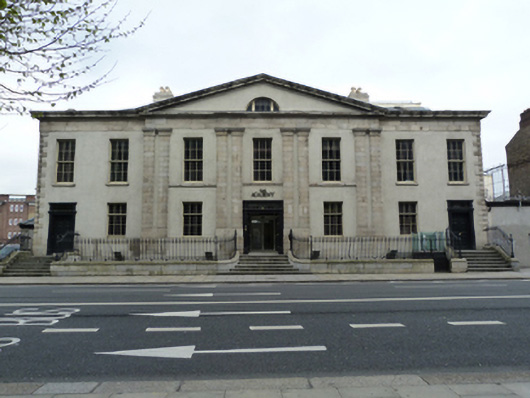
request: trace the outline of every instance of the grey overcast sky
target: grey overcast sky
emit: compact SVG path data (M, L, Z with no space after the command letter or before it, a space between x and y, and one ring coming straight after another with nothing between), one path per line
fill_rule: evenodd
M530 106L530 0L264 0L120 0L119 11L131 11L132 19L139 19L150 12L146 26L133 37L113 43L100 70L94 71L94 76L117 62L108 83L73 101L59 104L55 109L123 109L148 104L159 86L169 86L175 96L259 73L263 73L347 96L352 86L361 87L374 100L406 100L417 101L434 110L492 110L491 114L481 123L484 169L505 163L505 146L518 129L519 115ZM0 193L30 194L35 192L37 172L38 140L38 123L27 116L0 116ZM40 110L51 109L46 106L35 106Z

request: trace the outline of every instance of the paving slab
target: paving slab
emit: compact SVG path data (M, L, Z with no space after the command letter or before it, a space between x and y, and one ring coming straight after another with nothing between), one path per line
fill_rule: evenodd
M43 383L0 383L0 395L27 395L31 394L43 385Z
M396 387L395 389L400 396L404 398L461 398L456 393L446 386L404 386L400 387Z
M167 397L167 393L163 392L164 393L154 392L143 392L141 393L119 393L113 394L112 393L111 398L159 398L165 398ZM85 398L81 396L80 396L77 398Z
M56 394L58 395L53 395L53 398L108 398L112 395L110 394ZM37 398L37 397L33 396L33 398ZM38 398L42 397L38 395Z
M169 382L165 381L128 381L126 382L104 382L94 389L93 393L109 393L113 394L122 393L156 393L163 392L167 393L172 392L176 392L179 390L181 383L180 381Z
M357 387L355 388L338 388L339 393L342 398L401 398L394 389L390 387Z
M307 378L294 378L274 379L252 379L230 380L205 380L183 381L179 391L204 391L227 390L260 390L275 389L279 390L294 389L305 389L312 388Z
M530 382L520 382L518 383L503 383L502 385L506 388L515 393L521 397L526 398L530 398Z
M341 397L337 389L333 388L327 388L323 389L309 389L311 390L303 389L293 389L282 391L283 398L324 398L322 397L330 398L341 398Z
M90 393L97 387L98 383L96 382L74 382L70 383L47 383L35 391L33 395L42 394L83 394Z
M414 375L383 375L381 376L367 376L345 377L323 377L311 378L310 382L313 388L317 388L334 387L338 388L353 387L378 387L382 386L386 387L401 386L424 386L428 385L421 377Z
M463 384L461 385L449 385L447 386L457 394L463 396L476 396L483 397L487 395L493 395L498 396L514 394L512 393L514 392L500 385L496 384Z
M280 390L241 390L237 391L227 390L224 398L282 398L282 394Z
M172 393L168 394L166 398L225 398L225 391L201 391L193 392L189 391L191 392L182 392Z

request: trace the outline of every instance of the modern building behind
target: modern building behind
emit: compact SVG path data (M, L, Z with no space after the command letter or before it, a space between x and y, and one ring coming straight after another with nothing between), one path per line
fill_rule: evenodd
M138 238L221 237L237 235L238 246L244 253L265 251L285 253L288 249L290 231L299 236L376 236L381 237L408 236L421 232L443 232L448 228L461 237L465 247L472 249L486 244L487 213L485 203L480 134L480 122L489 111L433 111L415 104L404 106L397 104L374 105L361 90L353 90L349 96L342 96L267 75L261 74L175 97L166 88L156 96L160 100L139 108L119 111L62 111L33 113L40 121L40 146L34 250L37 254L55 253L71 249L74 235L87 238Z
M0 194L0 245L19 235L21 231L19 224L34 217L35 213L35 195L20 195Z

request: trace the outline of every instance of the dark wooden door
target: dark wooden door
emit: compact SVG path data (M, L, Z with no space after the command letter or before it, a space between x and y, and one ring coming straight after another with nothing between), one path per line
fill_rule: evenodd
M50 203L49 220L49 230L48 237L47 254L62 253L73 250L74 246L76 203Z
M454 233L459 238L461 249L468 250L475 250L475 244L474 223L472 201L448 201L448 207L449 225L450 231Z

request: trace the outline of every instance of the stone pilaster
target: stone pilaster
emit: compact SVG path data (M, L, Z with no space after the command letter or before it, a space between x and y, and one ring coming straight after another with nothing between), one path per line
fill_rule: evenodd
M381 158L381 130L373 129L353 129L355 140L355 174L356 188L357 222L357 235L363 236L382 235L383 229L382 177Z
M48 210L44 203L47 203L45 190L46 184L48 162L49 140L49 132L43 132L41 127L39 145L38 172L37 180L34 223L34 236L33 251L35 255L45 255L47 248L47 232L48 232L43 224L43 216Z
M488 213L485 198L484 178L482 152L480 130L480 122L477 122L478 128L472 132L473 138L473 155L474 163L472 169L475 175L476 181L476 192L477 204L475 210L476 224L479 226L475 230L477 248L484 246L487 242L487 234L484 232L489 225L488 220Z
M144 129L144 147L143 178L142 201L142 236L150 238L167 237L168 215L169 177L169 167L170 137L172 129L165 128L163 129Z

